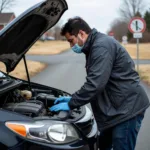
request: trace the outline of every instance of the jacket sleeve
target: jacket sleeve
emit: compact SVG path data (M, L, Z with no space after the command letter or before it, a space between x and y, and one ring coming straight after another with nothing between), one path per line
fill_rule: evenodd
M111 72L113 64L112 58L109 52L105 47L95 46L92 48L91 61L90 59L91 63L89 64L88 73L86 79L86 81L79 91L78 91L72 95L72 97L69 103L69 107L72 109L82 106L90 102L94 96L98 93L103 91L109 79Z

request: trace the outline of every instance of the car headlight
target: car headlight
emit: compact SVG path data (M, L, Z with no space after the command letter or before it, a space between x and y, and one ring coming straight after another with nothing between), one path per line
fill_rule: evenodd
M38 121L33 123L15 122L7 122L5 123L6 127L7 127L14 132L24 137L29 139L41 141L51 143L64 144L69 143L75 141L79 139L79 136L76 130L71 124L63 122L64 123L57 121Z

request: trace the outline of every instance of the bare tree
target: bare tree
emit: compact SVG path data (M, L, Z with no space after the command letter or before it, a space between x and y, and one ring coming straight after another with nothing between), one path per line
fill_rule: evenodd
M60 35L62 23L62 20L61 20L55 25L54 29L55 37L56 40L62 40L64 38Z
M145 5L145 0L123 0L123 2L120 9L119 10L121 16L124 21L128 22L132 17L136 16L137 13L143 13L141 12L145 9L143 9Z
M11 8L10 7L14 5L16 0L0 0L0 14L3 10L7 9Z
M110 30L108 31L112 31L114 34L115 39L119 40L117 41L122 41L122 36L127 35L128 30L128 26L126 22L122 21L119 19L115 19L111 24Z

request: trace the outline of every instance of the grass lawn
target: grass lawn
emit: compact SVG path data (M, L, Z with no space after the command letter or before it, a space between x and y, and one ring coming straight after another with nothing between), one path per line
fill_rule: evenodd
M141 77L141 79L145 82L150 85L150 64L145 64L147 65L140 65L139 68L140 69L139 73ZM139 59L143 59L147 60L145 59L150 59L150 43L145 43L147 44L139 44ZM127 44L125 47L129 53L132 58L135 59L137 58L137 49L136 44Z
M145 43L147 44L139 44L139 59L150 59L150 43ZM128 44L126 45L125 46L125 47L129 53L132 58L135 59L137 58L137 48L136 44Z
M32 55L52 55L60 53L65 51L69 49L70 49L69 43L66 41L47 41L43 42L37 41L28 52L27 54Z
M30 77L31 77L42 71L44 69L45 69L47 65L43 63L32 61L27 61L27 64L29 72ZM27 79L26 72L24 67L24 63L22 60L17 66L14 71L13 71L9 74L13 76L21 79L25 79L25 80ZM5 65L2 63L0 63L0 65L1 71L5 72L6 70Z
M139 68L140 71L139 72L141 79L142 80L149 85L150 85L150 64L143 64L145 65L140 65Z

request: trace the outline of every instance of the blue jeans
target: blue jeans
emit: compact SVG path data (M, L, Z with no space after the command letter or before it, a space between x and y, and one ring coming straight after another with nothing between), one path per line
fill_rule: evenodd
M100 150L111 150L113 147L113 150L134 150L135 148L137 137L139 131L141 126L142 121L144 117L144 113L141 114L131 119L117 125L100 133L99 140L99 144Z

